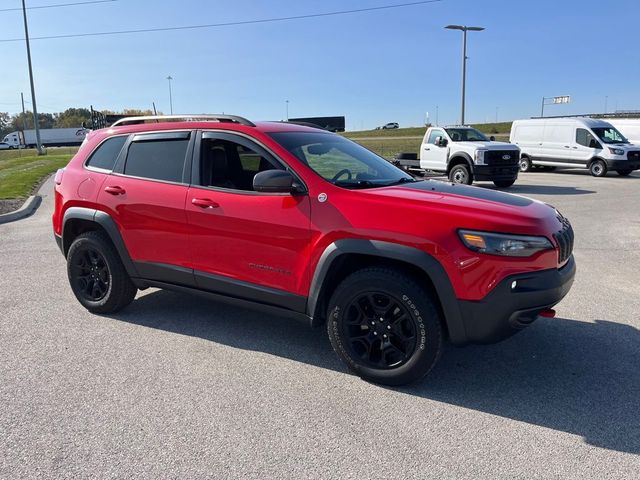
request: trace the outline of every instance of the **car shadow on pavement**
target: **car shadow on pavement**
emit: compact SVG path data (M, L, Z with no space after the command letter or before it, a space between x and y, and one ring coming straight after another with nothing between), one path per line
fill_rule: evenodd
M602 320L593 323L558 318L538 320L532 327L499 344L458 348L448 346L442 358L427 378L413 385L392 389L400 392L582 436L589 445L640 455L640 330L628 325ZM313 329L302 323L189 295L160 290L143 294L126 309L110 317L121 321L184 335L193 336L236 348L267 353L344 373L346 369L333 352L323 329Z

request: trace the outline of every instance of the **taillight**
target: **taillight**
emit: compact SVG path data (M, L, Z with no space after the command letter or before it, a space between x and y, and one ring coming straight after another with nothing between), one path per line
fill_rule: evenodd
M62 181L64 172L64 168L60 169L58 169L55 175L54 180L54 181L56 185L60 185Z

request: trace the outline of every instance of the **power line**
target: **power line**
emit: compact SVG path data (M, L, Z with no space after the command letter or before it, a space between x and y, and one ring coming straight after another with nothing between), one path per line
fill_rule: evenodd
M111 3L119 0L91 0L89 1L75 2L55 4L36 6L27 7L27 10L39 9L43 9L63 7L75 6L91 4L106 3ZM3 9L0 9L0 12L17 11L22 11L22 8L7 8Z
M441 2L445 0L424 0L405 3L381 6L339 11L283 17L221 23L185 26L167 27L101 32L93 32L74 34L67 34L35 37L31 37L31 40L42 40L85 37L130 34L159 32L166 31L188 30L210 28L256 24L291 21L304 19L342 15L407 7ZM0 39L0 42L11 42L22 41L25 39L19 38L11 39Z

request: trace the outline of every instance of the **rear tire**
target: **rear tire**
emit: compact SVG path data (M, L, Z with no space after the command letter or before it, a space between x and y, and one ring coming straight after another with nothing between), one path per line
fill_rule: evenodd
M604 161L600 160L595 160L590 164L589 169L590 172L592 176L597 177L602 177L606 176L607 172L607 167Z
M350 370L365 380L386 385L401 385L415 381L425 376L433 367L440 356L443 344L443 335L440 317L433 298L410 277L396 270L388 268L366 268L350 275L338 286L329 303L327 319L328 336L334 349Z
M449 173L449 180L453 183L469 185L473 183L473 177L468 166L465 164L460 164L454 166Z
M629 169L620 169L616 171L618 175L623 176L627 176L631 174L633 170Z
M527 157L521 157L520 161L519 162L519 167L521 172L527 172L531 170L532 168L532 164L531 160Z
M91 231L80 235L74 240L68 252L67 259L67 269L69 281L73 292L80 303L88 310L93 313L105 314L117 312L132 302L136 294L137 290L127 273L117 252L106 234L98 231Z
M513 180L496 180L493 182L496 187L501 188L506 188L510 187L515 183L516 179L511 179Z

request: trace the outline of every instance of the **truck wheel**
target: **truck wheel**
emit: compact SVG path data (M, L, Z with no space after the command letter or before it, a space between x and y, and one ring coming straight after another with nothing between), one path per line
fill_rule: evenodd
M532 165L531 160L527 157L521 157L521 158L519 162L519 167L521 172L527 172L531 170L532 169Z
M506 188L510 187L515 183L516 179L511 179L513 180L496 180L493 182L496 187L501 188Z
M473 178L468 166L464 164L460 164L454 166L449 173L449 178L452 183L464 184L469 185L473 182Z
M631 174L633 170L629 169L620 169L616 171L620 176L627 176Z
M327 328L330 341L337 354L355 374L368 381L388 385L401 385L420 379L432 369L440 356L443 344L442 326L438 311L430 294L407 275L389 268L366 268L351 274L337 288L329 301Z
M69 281L73 292L80 303L90 312L104 314L117 312L132 302L136 294L137 289L130 279L114 247L103 232L91 231L80 235L73 241L67 256L67 269Z
M592 176L597 177L602 177L606 175L607 173L607 167L605 163L601 160L595 160L590 164L589 169Z

